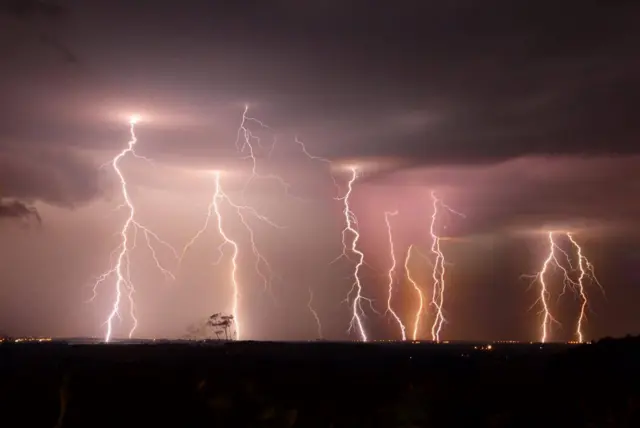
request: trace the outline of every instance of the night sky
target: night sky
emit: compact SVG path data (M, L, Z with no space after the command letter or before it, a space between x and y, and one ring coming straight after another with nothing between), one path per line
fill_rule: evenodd
M275 272L271 292L263 290L246 232L232 210L224 209L229 233L240 243L239 274L243 338L261 340L315 339L317 327L306 306L311 288L326 339L358 339L347 331L351 311L343 301L351 286L352 263L344 259L330 264L341 252L342 207L330 173L344 193L349 175L340 165L364 165L352 197L367 265L362 271L364 294L384 313L390 262L384 211L400 210L392 220L397 259L402 263L409 244L429 256L430 191L467 217L446 216L439 225L448 271L443 339L534 340L540 335L536 288L520 275L536 273L546 255L546 230L570 230L593 263L606 293L588 284L591 306L585 331L588 338L640 333L640 198L640 123L635 116L640 101L639 2L629 1L360 1L181 1L125 0L59 1L60 11L38 1L0 1L0 51L0 197L0 333L16 335L102 336L114 296L114 278L102 283L91 303L93 281L109 267L127 211L115 209L122 203L119 184L109 162L129 141L128 115L138 113L144 119L136 125L138 154L152 161L127 157L122 164L138 220L180 251L203 224L215 185L211 170L224 169L222 184L231 198L239 203L252 166L234 146L244 107L270 128L249 124L266 148L258 153L258 173L278 175L291 184L287 192L274 180L254 179L245 190L246 202L284 228L273 228L252 218L256 244ZM229 248L216 266L221 239L212 226L190 249L180 266L167 248L158 247L158 257L177 277L167 280L157 269L141 235L130 260L139 324L135 337L181 337L190 325L215 312L230 312ZM552 339L571 340L579 302L569 293L558 300L562 279L555 274L550 281L554 314L562 326L553 326ZM365 304L367 329L371 339L398 339L398 330L389 317L376 315ZM393 302L406 324L411 324L416 301L407 279L399 275ZM429 261L416 255L410 266L428 296L431 292ZM115 321L115 336L127 336L131 321L124 303L121 322ZM296 135L311 154L332 160L335 166L306 158L296 140ZM430 306L421 336L426 339L434 312Z

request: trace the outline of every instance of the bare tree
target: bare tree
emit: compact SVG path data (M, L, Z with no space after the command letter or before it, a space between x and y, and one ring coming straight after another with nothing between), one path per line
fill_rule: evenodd
M233 340L235 333L233 330L233 325L234 317L231 315L223 315L220 313L215 313L207 318L205 321L199 324L193 324L187 327L187 334L184 336L190 339L201 339L210 338L214 333L218 340L221 340L221 335L224 334L225 340Z
M223 315L220 313L215 313L209 317L207 324L211 327L216 328L220 328L223 330L216 330L215 333L219 339L219 333L224 332L226 340L232 340L233 338L232 328L234 319L233 315Z

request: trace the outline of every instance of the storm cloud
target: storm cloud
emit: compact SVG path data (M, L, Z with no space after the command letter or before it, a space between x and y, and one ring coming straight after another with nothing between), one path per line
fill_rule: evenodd
M37 2L1 2L0 26L11 36L0 39L0 54L6 59L0 72L0 193L6 199L3 216L23 215L36 206L49 228L37 237L7 229L22 251L0 246L6 268L34 263L42 268L13 272L6 284L26 294L10 295L20 304L39 305L29 297L45 282L59 314L78 314L58 322L49 306L33 307L49 321L24 322L35 330L46 324L66 333L102 323L110 294L94 307L75 311L74 302L87 300L81 285L104 267L121 226L117 182L108 162L128 144L128 115L139 113L137 153L151 160L128 157L121 163L139 216L176 246L186 242L201 223L213 190L212 169L223 169L225 190L237 198L254 166L236 151L235 141L244 109L270 127L260 131L262 148L256 167L260 175L278 174L291 183L292 198L273 182L252 180L246 199L288 227L283 231L257 228L257 240L276 270L285 276L279 291L283 310L266 311L263 297L247 285L245 307L255 337L306 337L304 322L292 327L287 316L306 317L307 286L316 288L320 314L331 319L336 338L344 332L341 318L333 315L334 303L342 300L349 267L318 268L318 260L330 260L340 252L341 208L329 171L343 191L348 177L340 167L347 163L366 166L354 188L354 209L362 225L363 247L377 269L385 269L387 245L383 211L399 208L398 242L424 244L431 191L467 215L447 228L453 256L463 266L459 289L494 289L497 302L510 292L494 284L513 284L534 258L522 249L519 235L555 228L572 230L608 242L610 253L637 254L640 123L635 117L640 95L638 1L454 1L295 1L161 2L150 0L62 0ZM195 315L227 310L226 280L210 264L219 239L213 235L192 253L174 289L151 288L158 282L151 265L134 263L140 284L142 329L145 334L174 334ZM611 299L623 305L633 301L623 257L602 257L604 282L623 284ZM475 249L488 236L502 243L501 265L481 279ZM628 307L631 322L603 324L599 332L638 330L637 308ZM333 167L305 158L294 138L303 140L309 153L332 160ZM495 337L494 330L515 322L500 320L473 337ZM50 13L41 13L40 3L60 5ZM240 225L230 222L233 232L245 239ZM499 337L524 336L513 328ZM256 282L243 270L245 284Z
M27 220L33 218L41 224L41 218L37 210L33 207L28 206L24 203L19 201L6 201L0 200L0 218L11 218Z
M584 233L592 230L601 232L605 228L610 233L637 233L636 224L640 211L640 204L636 196L640 191L640 178L637 173L640 163L640 157L579 157L521 157L494 164L467 166L413 167L372 176L368 181L373 185L398 186L412 188L416 199L422 199L428 203L430 190L434 190L451 204L469 213L465 220L458 222L454 232L459 235L508 232L535 232L547 229L572 230Z

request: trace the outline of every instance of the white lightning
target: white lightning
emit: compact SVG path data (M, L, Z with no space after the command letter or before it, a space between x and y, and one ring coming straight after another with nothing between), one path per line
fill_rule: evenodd
M238 215L241 222L248 232L251 249L255 259L254 267L263 284L263 288L273 296L271 287L273 280L276 276L270 263L259 250L255 240L255 232L248 222L247 215L250 215L259 220L279 229L284 228L260 213L254 208L246 204L245 194L248 187L255 178L275 180L284 187L287 193L290 185L280 177L272 174L262 175L258 173L258 151L265 149L259 137L250 130L247 123L254 123L265 129L270 130L268 126L258 119L248 116L249 105L245 105L240 125L237 131L235 146L240 153L248 153L244 158L251 161L251 174L245 183L242 192L242 204L236 204L226 195L225 200L233 207ZM208 228L213 208L210 204L204 224L183 248L180 258L181 263L188 251ZM275 140L269 151L269 156L275 145Z
M136 212L135 207L130 197L126 179L120 168L120 161L128 154L139 158L134 149L137 139L135 133L135 125L139 120L138 115L129 119L131 137L127 147L112 159L111 165L119 179L124 203L119 207L127 207L128 215L120 232L121 242L112 254L117 253L115 265L99 277L93 287L93 295L90 301L94 300L97 295L97 287L113 275L116 275L115 288L115 297L112 309L109 314L105 323L107 327L104 341L108 342L112 339L114 318L120 316L120 308L122 301L123 293L127 293L132 321L132 326L127 337L131 338L138 325L138 320L135 314L135 305L134 298L135 288L131 278L130 251L135 248L138 231L142 231L153 259L158 269L167 277L175 279L172 273L161 265L151 240L153 240L170 249L173 254L177 259L178 255L172 246L158 237L158 235L135 219Z
M440 245L441 238L436 231L436 223L438 219L439 212L438 207L442 207L449 212L458 216L465 217L465 215L453 209L444 203L441 199L437 198L434 192L431 192L431 196L433 205L433 211L431 219L430 230L432 241L431 251L435 258L432 271L433 287L433 292L431 304L436 308L436 316L432 325L431 334L432 332L432 340L439 342L441 333L443 326L446 321L444 315L444 299L446 287L445 277L446 273L445 266L446 266L445 257Z
M390 221L390 217L398 215L398 211L388 212L388 211L384 213L385 217L385 223L387 228L391 265L388 272L388 291L387 308L384 314L390 313L400 328L402 340L406 341L406 328L397 313L393 310L392 303L393 291L395 280L395 274L397 262L395 256L395 249L391 224Z
M357 262L355 266L353 274L354 282L345 300L348 304L351 295L355 292L355 296L351 304L352 310L352 316L348 331L350 332L357 327L358 332L362 341L367 343L368 337L364 327L363 320L365 314L362 305L363 300L367 301L372 305L372 301L361 294L363 289L360 277L360 270L364 264L364 254L358 247L358 243L360 236L357 227L357 218L351 209L350 204L350 199L353 189L353 185L358 177L358 170L354 165L348 168L351 172L351 177L347 184L347 191L342 197L337 198L343 201L344 207L343 211L345 222L345 227L342 232L343 255L347 255L347 233L351 234L353 238L349 247L350 251L357 256Z
M240 289L237 278L238 262L239 247L236 241L232 240L227 234L223 226L223 219L219 204L220 202L228 199L221 186L220 179L220 172L215 170L215 192L211 203L212 209L215 214L218 231L224 242L218 248L222 257L223 247L228 245L232 247L231 267L229 280L233 289L232 306L232 314L234 319L236 334L236 339L240 341L241 335L241 324L239 314Z
M253 208L254 207L236 204L224 191L221 182L221 171L214 171L215 183L215 191L207 210L207 215L203 225L187 243L182 251L181 260L187 251L208 228L212 218L215 218L217 230L223 241L218 248L220 256L214 265L218 265L224 256L223 250L224 246L230 246L234 249L231 261L231 272L229 280L233 289L232 312L236 328L236 338L240 341L242 324L239 309L239 303L241 296L240 285L238 279L238 257L240 249L239 243L230 237L223 227L224 223L220 205L223 201L235 211L240 221L248 233L251 250L255 257L255 269L258 276L262 279L265 290L269 290L270 278L260 269L263 264L270 270L270 266L266 259L259 251L255 243L254 232L247 219L249 215L275 228L283 228Z
M552 323L560 324L552 314L549 302L551 293L547 279L547 275L550 266L559 269L563 275L563 286L561 296L569 289L579 297L581 303L575 331L576 338L580 343L584 342L583 326L585 321L589 302L585 287L585 281L589 279L603 289L594 272L594 267L584 255L583 250L570 232L561 232L570 242L577 254L578 260L578 280L572 279L572 272L576 270L568 253L560 247L556 241L554 232L550 231L547 235L549 246L548 253L539 272L535 275L530 275L533 279L532 283L537 281L540 285L538 298L534 304L540 303L542 316L540 342L547 343ZM557 252L561 253L564 257L567 267L557 258Z
M578 264L579 276L577 282L577 287L576 291L581 299L580 313L578 318L575 332L577 339L580 343L584 342L583 324L586 320L586 313L589 303L585 288L584 282L588 279L599 286L602 292L604 293L604 289L595 274L593 265L583 253L583 249L576 241L571 233L567 233L566 235L576 251L578 258Z

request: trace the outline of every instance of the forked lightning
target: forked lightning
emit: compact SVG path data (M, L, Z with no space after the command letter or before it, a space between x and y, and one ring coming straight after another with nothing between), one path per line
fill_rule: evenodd
M458 216L464 217L464 214L454 210L437 197L434 192L430 192L433 206L433 211L431 219L430 230L432 241L431 251L435 259L433 265L432 275L433 283L433 291L431 304L435 307L435 317L431 329L432 341L440 342L440 336L443 326L446 321L444 315L444 301L446 285L445 280L445 276L446 272L445 268L446 264L445 257L440 247L441 238L436 230L439 213L439 207L447 211Z
M169 248L174 255L178 257L174 248L160 238L156 234L136 220L136 212L135 207L130 197L126 179L120 168L120 162L127 154L139 158L146 159L136 154L134 147L137 142L135 131L135 126L139 119L136 115L129 120L131 138L127 147L114 157L111 163L112 167L119 179L121 187L121 192L124 202L120 207L127 207L128 215L120 232L121 242L112 254L117 252L116 264L100 276L94 284L92 301L97 295L97 287L113 275L116 275L115 288L115 295L113 305L105 323L107 327L105 341L110 343L113 333L113 322L115 317L120 317L120 310L123 294L127 293L132 324L127 337L131 338L138 325L138 321L135 314L135 305L134 298L135 288L131 278L130 253L136 246L137 233L140 231L144 234L146 243L159 270L165 275L173 279L173 274L162 266L157 257L156 250L152 244L153 240Z
M409 281L416 292L418 299L419 306L415 314L415 316L412 336L412 340L418 340L419 336L419 331L421 322L425 312L424 305L424 296L421 287L417 284L416 280L412 277L411 272L409 267L409 263L412 255L413 245L410 245L408 249L404 264L405 272L408 281Z
M350 198L353 190L353 186L358 177L358 169L354 166L349 166L351 176L347 184L347 190L343 196L338 199L343 201L343 211L345 223L345 227L342 232L343 255L347 257L347 247L357 258L353 274L354 282L345 300L348 304L351 297L355 292L355 296L350 304L352 312L352 316L348 331L351 331L357 328L360 337L363 342L368 342L368 336L364 328L363 319L365 315L362 303L363 299L367 301L371 304L371 300L363 296L362 291L363 289L360 277L360 270L364 264L364 254L358 247L358 243L360 235L357 229L357 218L351 209L350 202ZM351 245L347 245L347 233L352 235Z
M584 343L584 334L583 330L589 302L585 288L585 281L590 280L603 289L594 272L594 268L590 261L584 256L582 247L576 241L570 232L557 232L566 237L576 252L578 260L578 279L573 279L572 274L577 269L573 266L570 255L557 244L555 232L546 232L549 245L548 253L539 272L533 276L533 281L539 283L539 293L538 298L534 304L540 303L542 318L540 329L541 331L540 342L544 343L548 341L552 323L560 324L553 315L549 303L551 294L548 282L548 275L550 267L558 268L563 274L563 288L560 295L564 294L567 288L577 294L580 300L580 309L576 324L575 336L578 342ZM568 268L558 259L557 252L562 254Z
M392 306L392 301L394 288L396 269L397 262L395 255L395 249L391 224L390 221L390 217L398 215L398 211L388 212L388 211L384 213L388 236L391 265L388 272L388 292L387 307L385 314L389 313L399 326L401 333L402 340L406 341L406 328L399 316L394 310Z

